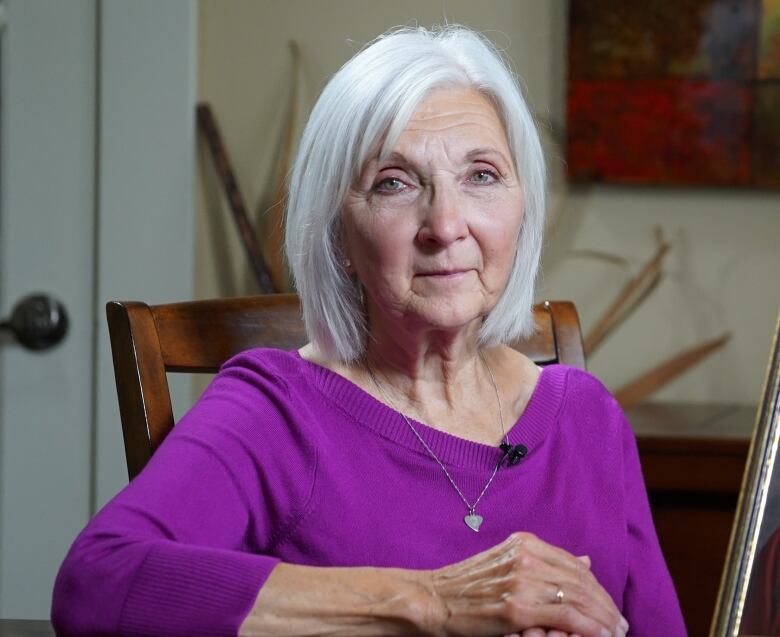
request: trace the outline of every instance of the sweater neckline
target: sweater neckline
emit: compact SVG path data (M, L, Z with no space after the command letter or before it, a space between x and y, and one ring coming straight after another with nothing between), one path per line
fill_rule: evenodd
M297 350L293 352L302 365L304 374L324 397L338 409L353 420L391 441L421 455L429 456L399 412L386 405L348 379L329 369L302 358ZM556 425L565 390L567 366L549 365L543 367L525 409L507 432L507 438L511 445L523 444L527 447L529 459L541 444L549 431ZM469 440L441 431L416 420L410 419L413 426L440 460L445 464L482 471L493 469L501 453L497 447Z

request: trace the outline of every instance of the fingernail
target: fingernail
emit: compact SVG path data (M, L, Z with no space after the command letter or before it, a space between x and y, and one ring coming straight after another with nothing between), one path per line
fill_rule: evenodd
M627 633L629 628L629 624L625 617L621 617L621 619L619 623L619 625L625 633Z
M607 629L603 628L602 627L601 633L601 637L612 637L612 635Z

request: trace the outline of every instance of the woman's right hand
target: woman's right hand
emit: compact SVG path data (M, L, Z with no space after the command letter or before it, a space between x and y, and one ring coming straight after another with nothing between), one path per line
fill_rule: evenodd
M578 635L584 637L625 637L629 626L607 593L593 575L587 557L578 558L528 533L515 533L500 544L461 562L428 572L427 585L432 595L432 603L426 621L425 632L438 637L523 634L528 635Z

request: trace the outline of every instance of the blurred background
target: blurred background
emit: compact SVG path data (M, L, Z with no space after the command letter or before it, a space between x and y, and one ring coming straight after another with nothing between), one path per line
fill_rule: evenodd
M259 293L261 289L246 254L210 148L197 125L196 104L208 104L246 207L247 218L280 290L289 285L273 245L289 158L312 104L327 79L364 44L394 25L462 23L485 33L511 61L539 123L550 170L549 221L537 298L575 301L589 348L588 368L623 398L639 438L654 512L693 635L709 621L780 300L780 175L771 156L762 175L751 174L758 146L780 153L777 121L757 131L757 87L780 81L780 71L758 70L759 58L743 58L749 39L777 35L780 9L773 0L622 3L555 0L397 0L391 4L361 0L68 0L4 0L0 5L0 317L10 317L17 302L32 293L45 293L62 303L70 327L63 341L51 349L30 353L4 329L0 359L0 617L46 617L55 570L73 538L91 514L128 481L103 309L106 300L136 298L149 303ZM195 399L206 381L179 379L171 388L180 414ZM741 91L735 99L702 86L703 82L732 82ZM709 583L689 587L681 578L692 567ZM665 459L664 453L683 458L696 483ZM737 104L719 111L707 105Z

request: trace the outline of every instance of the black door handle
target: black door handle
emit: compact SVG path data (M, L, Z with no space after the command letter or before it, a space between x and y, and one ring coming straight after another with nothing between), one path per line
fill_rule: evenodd
M0 320L0 330L11 332L17 341L27 349L40 351L51 348L60 343L67 334L69 323L68 316L63 304L49 295L39 293L29 295L20 300L14 307L10 317Z

